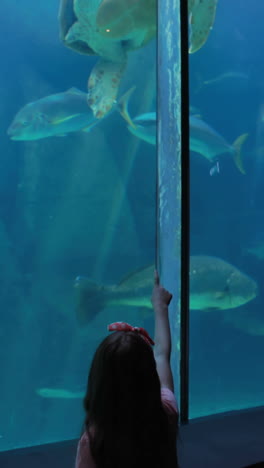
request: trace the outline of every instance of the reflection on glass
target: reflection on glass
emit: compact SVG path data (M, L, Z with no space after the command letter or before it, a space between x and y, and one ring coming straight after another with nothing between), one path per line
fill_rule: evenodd
M152 312L149 301L150 281L147 266L153 265L155 257L155 201L156 173L155 149L134 136L126 127L131 124L120 115L121 108L126 111L127 90L137 87L129 96L128 110L132 117L154 111L156 97L155 30L150 16L140 24L140 34L131 28L123 32L121 18L112 31L114 39L100 30L95 33L96 11L81 11L81 2L67 1L62 1L58 21L57 2L50 0L38 5L29 0L20 5L15 0L3 1L1 6L5 20L0 34L11 39L2 54L1 93L1 204L0 225L2 270L0 303L1 323L0 450L79 437L83 416L81 399L86 385L86 377L94 349L107 332L107 324L117 320L124 320L153 332ZM111 21L111 13L101 12L100 27ZM89 29L82 27L89 18ZM89 94L87 103L87 79Z
M256 52L261 36L261 8L258 1L244 2L223 0L217 3L215 21L207 41L199 51L189 56L190 72L191 227L190 307L190 418L219 412L263 405L262 359L264 348L264 328L262 286L264 228L263 219L263 124L263 85L261 79L263 72L262 58ZM194 266L192 260L198 254L199 263ZM206 23L206 17L203 11L199 18Z

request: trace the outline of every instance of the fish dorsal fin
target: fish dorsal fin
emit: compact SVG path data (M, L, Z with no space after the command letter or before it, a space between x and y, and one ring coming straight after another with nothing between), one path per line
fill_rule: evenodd
M66 93L71 94L76 94L74 95L79 94L77 95L83 94L83 92L79 90L79 89L75 87L73 87L69 88L66 92Z
M121 286L128 286L131 284L135 285L134 284L138 281L139 282L143 278L147 278L149 277L151 281L153 277L154 279L154 264L149 264L144 267L135 270L127 275L124 276L117 285L118 287Z

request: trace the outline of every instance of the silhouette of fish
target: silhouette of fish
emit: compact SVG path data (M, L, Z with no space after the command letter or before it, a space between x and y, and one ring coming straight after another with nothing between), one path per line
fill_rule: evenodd
M241 148L248 136L247 133L240 135L231 145L217 132L199 117L198 116L190 115L189 121L190 129L190 150L200 154L212 163L214 163L220 155L230 153L233 157L234 162L239 171L245 175L245 171L241 155ZM132 119L129 114L127 106L131 92L127 93L119 100L119 111L128 124L128 128L131 133L150 144L156 145L156 113L152 112L139 115Z
M36 389L36 393L43 398L56 399L78 399L83 398L84 394L84 392L76 392L62 388L50 388L46 387L48 388L40 388Z
M236 308L250 301L256 297L257 293L257 285L255 281L234 266L219 258L208 256L190 256L190 309L196 310L223 310ZM78 322L82 324L88 323L103 309L108 307L125 306L143 307L148 309L152 309L151 300L151 295L153 284L153 280L154 264L132 273L124 278L116 285L101 285L94 283L85 277L79 276L75 279L74 286L76 290L77 300L76 314Z
M71 88L65 92L50 95L36 101L26 104L16 115L7 132L9 136L12 140L37 140L53 136L64 136L70 132L83 131L88 131L101 121L95 118L92 111L87 102L87 94L75 88Z

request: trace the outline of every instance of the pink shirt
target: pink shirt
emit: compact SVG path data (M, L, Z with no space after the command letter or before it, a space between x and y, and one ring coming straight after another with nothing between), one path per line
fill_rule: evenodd
M85 431L78 444L76 459L75 464L75 468L97 468L91 454L88 434ZM161 388L161 398L163 406L167 414L168 414L170 423L177 425L178 419L178 410L176 400L174 395L172 391L167 388Z

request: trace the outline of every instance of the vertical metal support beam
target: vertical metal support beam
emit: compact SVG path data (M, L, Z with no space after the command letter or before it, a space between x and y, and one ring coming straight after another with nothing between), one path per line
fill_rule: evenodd
M182 423L188 420L188 319L189 293L189 125L188 78L188 21L187 0L158 0L157 76L158 87L157 112L157 132L158 164L157 199L158 214L157 247L158 257L157 261L161 275L162 282L173 294L173 299L170 309L170 318L172 337L172 355L171 360L174 373L175 390L179 403Z
M181 307L181 350L180 373L182 377L180 380L181 391L180 392L181 396L180 401L181 413L180 418L182 423L188 422L189 416L189 280L190 258L190 166L189 143L190 139L189 118L189 39L188 4L188 0L181 0L181 95L181 119L182 151L181 155L182 163L182 172L181 176L182 186L182 207L181 218L182 222L181 227Z

